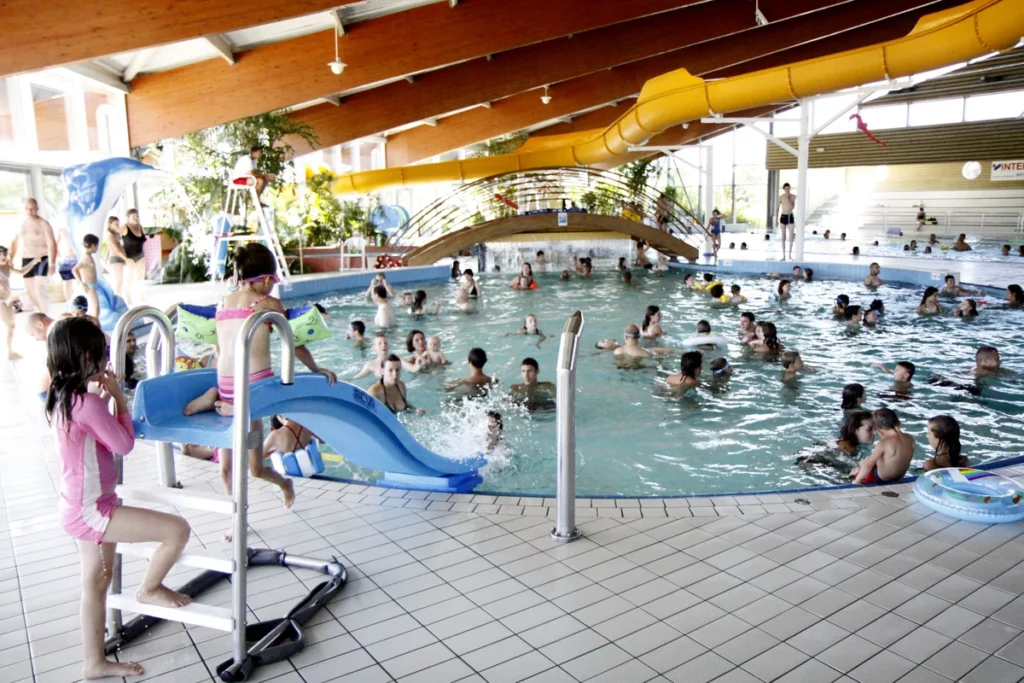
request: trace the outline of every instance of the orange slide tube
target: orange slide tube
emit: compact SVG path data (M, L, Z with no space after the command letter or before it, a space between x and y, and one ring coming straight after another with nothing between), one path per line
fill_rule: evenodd
M707 116L727 113L832 92L870 83L917 74L963 62L996 51L1011 49L1024 34L1024 0L975 0L962 6L922 17L910 34L892 41L719 80L705 81L681 69L647 80L636 103L604 131L569 134L546 141L541 138L518 153L458 161L416 165L339 175L331 187L336 194L366 193L393 187L480 179L497 174L541 168L609 163L667 128Z

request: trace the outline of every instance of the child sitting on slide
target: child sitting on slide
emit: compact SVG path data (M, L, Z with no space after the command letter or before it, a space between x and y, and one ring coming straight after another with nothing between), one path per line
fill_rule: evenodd
M239 286L222 300L216 312L216 322L218 357L218 385L192 401L185 408L185 415L214 410L223 415L232 415L235 379L233 375L235 346L236 338L247 318L254 313L263 310L274 310L286 316L285 309L278 298L269 295L277 281L275 257L265 245L254 243L238 247L234 255L235 269ZM274 376L270 360L270 330L268 324L257 331L250 349L250 383ZM294 501L294 489L290 480L263 466L262 452L252 449L248 453L250 471L253 476L275 484L282 489L285 507L289 509ZM295 357L313 372L325 375L330 385L337 381L334 373L317 365L310 352L304 345L295 348ZM232 454L230 449L221 449L219 454L220 474L226 493L231 496L232 488L231 468ZM254 419L250 429L262 431L262 422Z

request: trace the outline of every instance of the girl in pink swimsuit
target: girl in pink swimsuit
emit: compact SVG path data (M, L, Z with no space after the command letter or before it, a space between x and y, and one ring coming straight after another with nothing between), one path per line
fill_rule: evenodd
M235 343L245 320L256 311L269 310L286 313L281 301L270 294L278 280L276 273L276 261L271 251L263 244L251 243L237 248L234 255L235 273L240 286L222 300L216 312L218 385L189 403L185 408L185 415L214 410L223 415L232 416L235 381L233 374ZM270 324L256 334L250 347L250 384L274 377L270 361ZM294 489L290 480L263 466L262 452L252 449L248 455L250 473L255 477L277 485L282 489L285 507L290 508L294 500ZM325 375L331 385L337 380L334 373L318 366L307 348L299 345L295 350L295 357L313 372ZM231 496L231 449L219 449L220 476L226 491ZM252 421L251 429L259 431L262 444L262 420Z
M158 542L137 593L138 602L178 608L191 602L191 598L163 586L163 580L179 556L191 533L188 524L181 517L151 510L119 505L115 491L117 477L113 453L126 454L134 448L134 431L129 409L117 379L105 369L108 361L105 334L87 318L65 318L54 323L47 340L47 365L52 381L45 404L46 417L54 429L59 453L60 486L59 515L64 530L76 540L81 558L82 582L83 678L142 676L142 667L136 663L107 661L104 650L104 628L106 601L116 543ZM89 382L100 383L103 395L87 393ZM116 416L109 413L107 405L111 397L116 405Z

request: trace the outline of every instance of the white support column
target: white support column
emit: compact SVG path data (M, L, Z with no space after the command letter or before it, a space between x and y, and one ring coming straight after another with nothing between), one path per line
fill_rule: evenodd
M713 147L705 144L704 148L707 156L705 168L706 177L705 196L705 210L701 220L706 224L714 208L714 168ZM709 254L713 252L713 248L710 237L705 237L704 254Z
M795 244L792 253L794 259L800 262L804 257L805 228L807 218L808 196L808 180L809 148L812 137L811 124L811 109L814 103L808 99L801 99L800 104L800 131L798 139L799 144L797 157L798 167L796 213L796 227Z

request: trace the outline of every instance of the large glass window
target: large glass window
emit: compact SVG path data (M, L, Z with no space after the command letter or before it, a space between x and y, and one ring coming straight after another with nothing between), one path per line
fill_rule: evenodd
M64 185L60 173L52 171L44 171L42 175L42 198L40 202L42 216L50 222L55 231L66 226L64 208Z
M67 102L64 91L49 86L33 83L31 89L37 134L38 146L39 151L66 151L70 149L68 126Z
M967 98L965 108L965 121L977 121L1008 118L1016 118L1024 114L1024 91L1017 91L984 95L972 96Z
M859 112L863 120L871 130L876 130L897 128L901 128L907 125L907 104L892 105L864 108Z
M963 98L916 102L910 104L909 126L927 126L962 122L963 116Z
M14 236L22 223L23 217L23 202L30 194L30 176L28 171L0 166L0 244L9 247Z
M16 104L14 98L9 91L9 82L14 80L0 78L0 151L11 151L14 147L14 140L15 112Z

